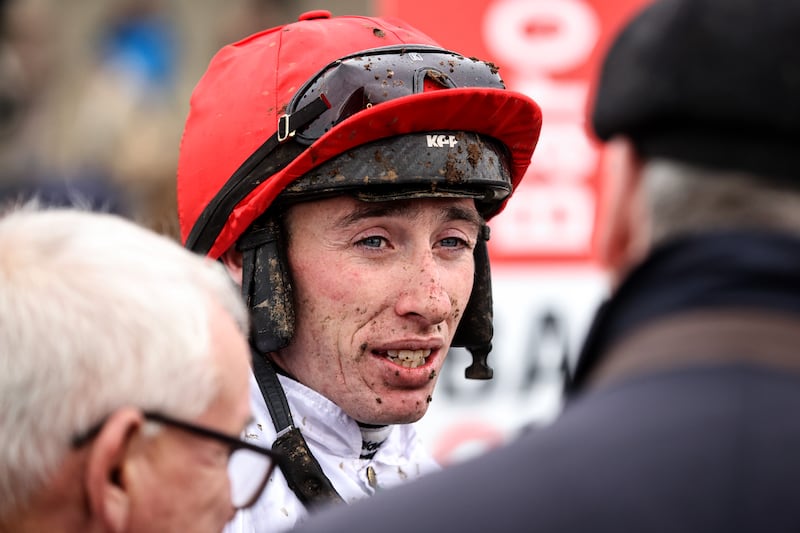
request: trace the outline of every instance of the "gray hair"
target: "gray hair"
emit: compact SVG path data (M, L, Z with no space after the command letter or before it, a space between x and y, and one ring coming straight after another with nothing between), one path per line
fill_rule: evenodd
M188 252L177 243L115 215L64 209L43 210L30 205L13 210L0 219L0 434L0 516L24 502L45 484L69 450L73 436L83 433L119 407L128 406L157 410L179 417L193 418L205 411L218 390L217 371L210 362L210 319L215 306L228 312L246 334L248 318L239 293L220 264Z
M673 237L710 230L755 229L778 230L800 235L800 188L781 183L775 180L739 172L711 170L664 159L654 159L644 164L643 185L652 219L652 244L656 245Z

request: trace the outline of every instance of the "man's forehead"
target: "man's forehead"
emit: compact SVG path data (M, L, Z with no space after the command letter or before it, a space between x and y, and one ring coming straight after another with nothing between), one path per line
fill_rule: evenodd
M366 201L354 198L348 205L343 205L341 222L345 224L368 218L392 217L417 218L427 213L433 213L439 220L465 220L479 225L483 224L483 219L476 208L474 200L470 198L427 198L423 199L388 200L380 201Z

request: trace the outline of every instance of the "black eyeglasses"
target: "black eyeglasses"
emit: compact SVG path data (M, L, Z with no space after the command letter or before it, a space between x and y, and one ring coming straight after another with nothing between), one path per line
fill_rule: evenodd
M230 484L231 501L235 509L244 509L254 504L262 493L276 465L283 463L283 456L272 450L258 446L220 432L170 417L156 412L146 411L142 413L147 420L167 425L201 437L212 439L225 444L230 448L227 470ZM84 433L73 438L72 445L76 448L83 446L97 436L105 423L105 419Z
M423 92L426 81L448 88L469 87L506 88L495 65L473 58L467 58L451 51L424 45L379 47L339 59L326 66L300 88L287 106L287 116L295 113L320 97L324 98L329 107L306 127L296 131L295 138L309 145L342 120L372 105L409 95Z

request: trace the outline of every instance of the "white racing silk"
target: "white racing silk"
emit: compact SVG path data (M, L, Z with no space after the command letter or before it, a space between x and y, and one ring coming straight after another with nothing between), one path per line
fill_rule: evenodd
M334 403L312 390L289 378L278 375L287 398L295 425L300 429L312 453L339 494L347 502L371 496L377 490L394 486L440 468L421 441L413 424L395 425L372 459L360 459L362 448L362 433L356 421L348 416ZM239 512L225 528L225 533L260 533L285 531L308 516L305 507L289 488L280 469L276 468L259 500L250 508ZM245 440L270 449L277 434L255 378L251 374L250 383L251 405L255 422L245 430ZM368 480L368 467L373 484Z

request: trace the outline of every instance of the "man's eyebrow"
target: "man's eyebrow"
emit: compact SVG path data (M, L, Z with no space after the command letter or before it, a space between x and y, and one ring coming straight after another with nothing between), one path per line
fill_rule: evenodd
M343 216L337 221L337 226L346 227L365 219L401 215L408 212L408 208L396 202L391 203L369 204L360 204L350 212Z
M419 213L417 209L411 206L406 202L387 202L383 203L369 204L360 205L344 216L337 221L337 226L346 227L363 219L395 216L400 216L411 218L417 217ZM448 206L442 210L440 218L443 221L462 220L473 224L477 227L482 227L485 223L483 218L475 209L471 209L460 206Z
M459 206L451 206L446 208L444 216L441 218L445 221L456 220L461 220L472 223L474 225L479 228L485 225L485 221L476 209L470 209Z

